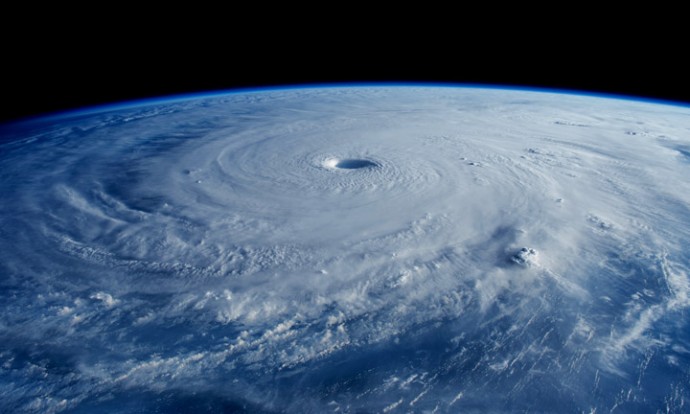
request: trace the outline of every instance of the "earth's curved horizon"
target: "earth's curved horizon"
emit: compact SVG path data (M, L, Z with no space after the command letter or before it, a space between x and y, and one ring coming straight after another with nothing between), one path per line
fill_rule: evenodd
M147 95L138 94L109 100L93 99L89 103L53 106L47 109L24 110L21 114L0 120L0 127L6 127L34 123L38 121L55 120L104 112L189 100L205 99L223 96L297 90L369 88L436 88L459 89L477 89L543 93L619 100L682 107L690 107L690 98L650 93L643 95L621 89L615 91L602 89L585 89L575 85L555 86L541 86L533 84L476 82L429 81L334 81L332 82L313 82L274 84L247 86L227 86L214 89L180 90Z
M397 84L293 87L198 94L96 107L0 125L0 411L38 413L249 412L253 413L472 412L685 412L690 396L690 252L690 106L582 92L470 86Z

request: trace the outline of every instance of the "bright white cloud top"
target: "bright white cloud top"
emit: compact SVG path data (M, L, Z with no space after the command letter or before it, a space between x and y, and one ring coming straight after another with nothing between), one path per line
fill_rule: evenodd
M0 165L0 411L15 412L388 412L687 412L690 394L690 108L609 98L513 90L431 87L353 87L262 91L171 100L2 126Z

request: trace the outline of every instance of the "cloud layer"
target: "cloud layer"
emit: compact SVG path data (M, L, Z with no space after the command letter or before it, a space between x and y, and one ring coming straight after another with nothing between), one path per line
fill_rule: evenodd
M15 412L144 412L184 410L199 412L358 412L554 411L566 406L574 412L684 410L690 364L689 307L690 177L690 108L563 94L467 88L371 87L282 90L200 97L4 126L0 132L9 139L0 145L0 310L0 408Z

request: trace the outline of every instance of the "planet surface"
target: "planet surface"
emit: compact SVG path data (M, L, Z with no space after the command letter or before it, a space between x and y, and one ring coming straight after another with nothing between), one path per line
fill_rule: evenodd
M169 412L258 413L689 412L690 396L690 106L560 92L466 87L368 85L247 91L183 97L91 109L0 126L0 411L11 413L164 413Z

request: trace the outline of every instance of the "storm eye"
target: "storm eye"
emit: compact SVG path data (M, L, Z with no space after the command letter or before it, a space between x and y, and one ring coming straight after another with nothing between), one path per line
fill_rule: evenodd
M354 169L361 169L378 167L378 164L372 161L365 159L329 159L324 163L328 168L347 169L349 170Z

